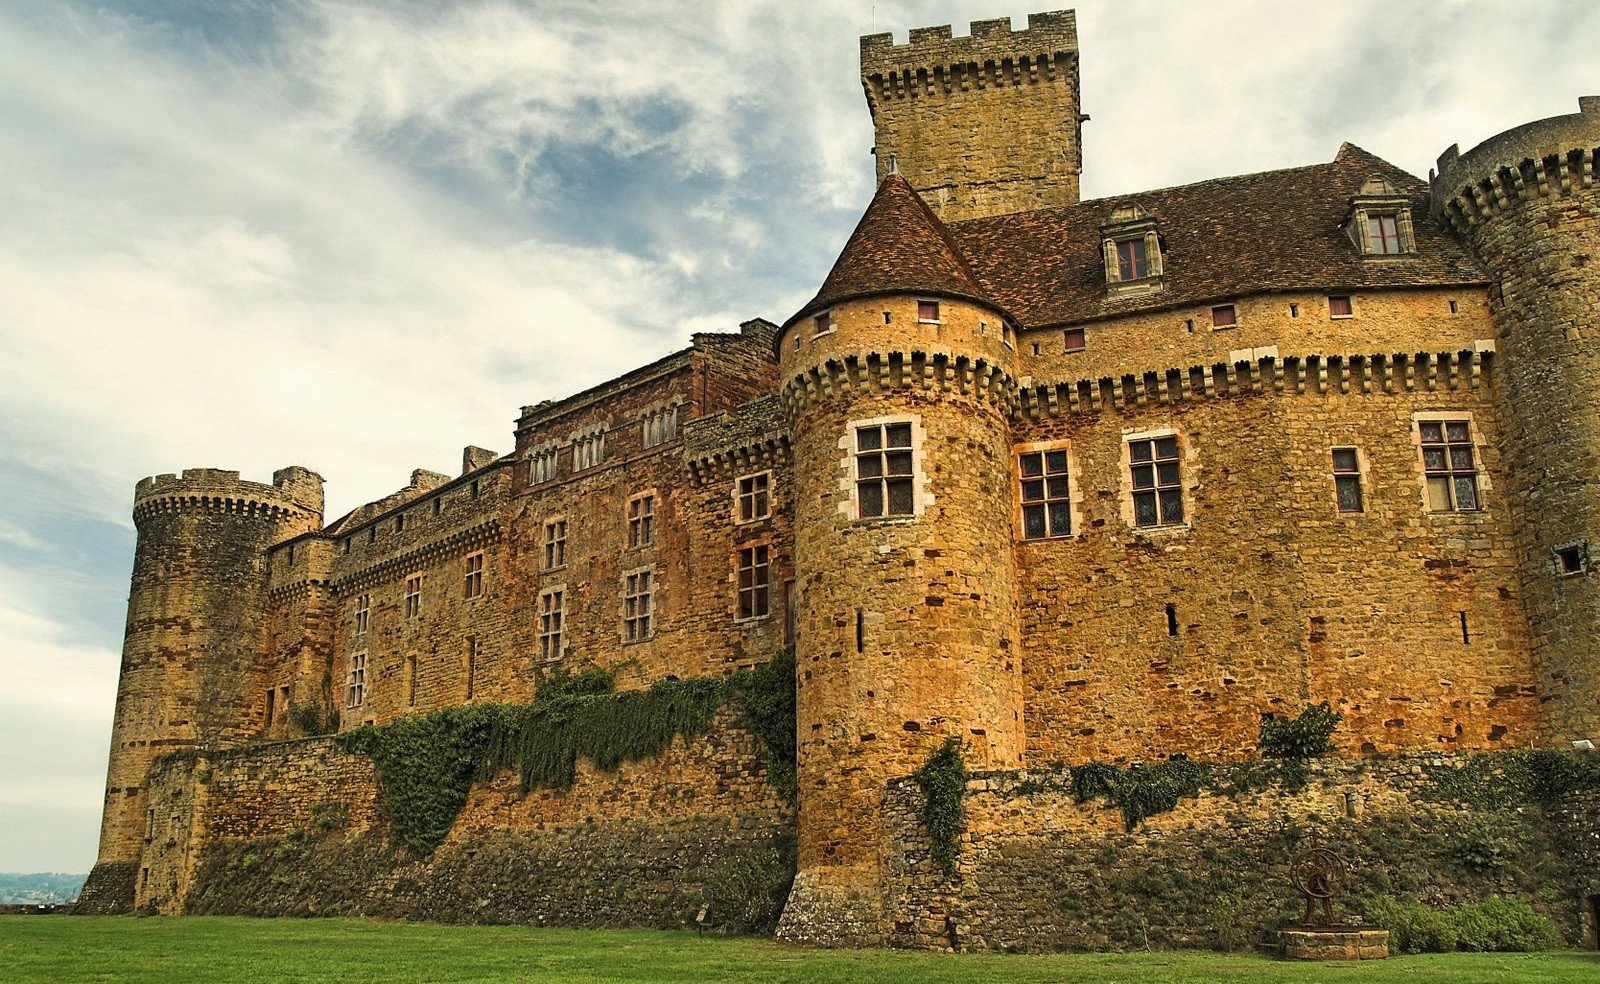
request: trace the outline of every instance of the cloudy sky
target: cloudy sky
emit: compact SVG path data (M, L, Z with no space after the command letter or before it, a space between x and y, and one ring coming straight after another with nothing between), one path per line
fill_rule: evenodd
M339 0L5 0L0 10L0 824L0 871L87 870L93 861L132 545L131 490L139 476L197 466L227 467L264 481L276 466L303 462L327 476L330 516L399 487L416 466L454 473L467 442L506 451L518 407L571 392L683 346L692 330L729 330L748 317L786 318L813 291L872 191L871 128L855 72L858 34L1008 15L1020 26L1029 9L983 0L866 3L843 0L491 0L455 3ZM1087 198L1329 159L1346 138L1421 175L1448 143L1468 145L1517 122L1575 111L1577 95L1599 91L1600 6L1591 1L1522 3L1382 0L1199 3L1080 2Z

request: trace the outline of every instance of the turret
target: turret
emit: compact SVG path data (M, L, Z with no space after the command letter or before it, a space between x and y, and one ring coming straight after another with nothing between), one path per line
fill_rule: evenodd
M797 679L799 874L779 932L788 941L828 945L883 943L882 800L887 780L914 772L946 739L955 738L974 767L1019 766L1024 744L1009 476L1012 351L1007 318L976 282L939 221L900 175L887 177L819 293L778 333L782 395L794 449L796 572L798 594Z
M911 30L909 44L896 45L888 33L861 37L860 73L874 124L878 181L897 168L942 220L951 221L1077 203L1082 162L1078 48L1074 13L1066 11L1028 15L1028 29L1013 32L1009 18L971 22L968 37L954 37L950 25Z
M200 468L143 479L136 485L134 511L137 541L115 715L98 861L85 892L101 912L125 909L135 901L138 887L138 862L151 821L146 803L146 776L154 758L191 748L221 748L240 743L260 733L259 701L269 585L268 548L275 542L322 526L322 478L302 467L278 470L271 485L240 480L237 472Z
M1579 99L1580 113L1538 121L1501 133L1463 155L1453 145L1440 158L1432 183L1433 210L1466 241L1499 284L1492 296L1506 383L1502 388L1510 484L1524 530L1521 564L1536 676L1541 693L1541 730L1556 745L1600 737L1600 553L1600 380L1600 96Z

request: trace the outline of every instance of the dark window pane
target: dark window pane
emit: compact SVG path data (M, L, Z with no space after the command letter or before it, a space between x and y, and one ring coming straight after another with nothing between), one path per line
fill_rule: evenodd
M1131 460L1135 462L1139 462L1150 461L1152 457L1152 444L1148 441L1136 441L1129 444Z
M1043 479L1026 480L1022 484L1022 497L1024 501L1039 501L1045 499Z
M1179 484L1179 465L1174 462L1165 462L1158 465L1157 469L1159 486L1171 486Z
M739 586L741 589L753 587L755 581L753 569L746 567L742 567L739 572Z
M1447 440L1453 443L1470 441L1468 426L1465 422L1445 422L1445 432Z
M1023 515L1023 521L1024 537L1029 538L1037 538L1045 536L1045 507L1041 505L1024 506Z
M860 507L860 515L864 517L874 517L883 515L883 493L881 484L876 481L858 483L858 496Z
M1086 347L1085 329L1080 328L1066 329L1064 334L1065 342L1065 352L1083 351Z
M1155 443L1157 458L1176 458L1178 451L1178 443L1176 437L1166 437L1158 439Z
M1060 474L1065 473L1067 469L1065 452L1055 451L1057 452L1050 452L1045 456L1047 471L1052 474Z
M911 447L911 425L907 423L887 425L888 447L907 448Z
M895 475L912 475L912 456L910 451L892 451L886 453L888 474Z
M1136 493L1134 498L1135 506L1135 516L1136 526L1145 527L1157 525L1156 498L1153 492Z
M1473 448L1469 445L1464 446L1451 446L1450 451L1450 461L1452 469L1462 471L1473 470Z
M1181 523L1184 519L1183 507L1181 491L1164 491L1160 493L1161 514L1163 523Z
M1457 476L1454 480L1454 487L1456 503L1456 508L1460 510L1475 510L1479 508L1477 498L1476 479L1472 476Z
M1053 499L1062 499L1067 497L1069 493L1068 482L1064 476L1059 478L1052 478L1048 480L1048 489L1049 497Z
M857 445L860 450L872 450L880 448L882 435L880 428L875 427L859 428L857 432Z
M1070 534L1070 512L1065 504L1050 506L1050 519L1051 535L1059 536Z
M889 513L895 515L909 515L913 513L913 487L910 479L896 479L888 481L889 491Z
M1420 429L1421 439L1425 442L1440 442L1443 438L1443 429L1441 424L1436 422L1424 422L1419 425Z
M1148 489L1154 487L1154 475L1152 465L1136 465L1132 469L1133 486L1137 489Z
M1353 449L1336 449L1332 452L1335 471L1358 471L1358 463L1357 452Z
M1363 510L1360 481L1357 476L1341 475L1336 478L1336 484L1339 510L1345 512L1359 512Z
M759 588L754 592L753 607L753 614L758 615L763 615L767 613L769 609L768 594L768 588L764 586Z
M1353 310L1350 297L1346 296L1330 296L1328 299L1329 303L1330 315L1334 317L1339 317L1350 316Z
M869 454L857 456L858 472L858 478L880 477L883 471L883 458L881 454Z
M1447 461L1445 447L1425 447L1423 450L1425 467L1429 471L1438 471L1447 469Z
M923 301L918 301L918 318L922 321L936 321L939 317L939 306L938 302Z
M1023 454L1019 459L1021 475L1029 477L1037 476L1042 473L1043 468L1041 454Z

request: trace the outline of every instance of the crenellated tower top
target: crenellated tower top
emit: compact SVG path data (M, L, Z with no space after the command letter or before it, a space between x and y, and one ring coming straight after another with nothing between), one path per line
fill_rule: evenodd
M969 36L955 37L949 25L911 29L909 43L897 45L889 33L861 37L861 76L875 128L878 182L898 169L945 222L1077 203L1081 168L1078 47L1074 12L1031 13L1026 30L1012 30L1009 17L971 22Z
M1491 137L1463 155L1454 144L1437 158L1437 169L1429 174L1435 214L1459 231L1466 232L1483 219L1494 216L1528 197L1560 197L1576 187L1591 188L1600 176L1600 95L1579 98L1579 112L1528 123Z
M323 477L303 466L290 466L275 471L271 484L242 480L238 471L208 468L185 469L181 475L161 474L138 480L135 490L134 514L136 519L151 511L193 509L200 508L267 516L296 517L314 521L308 528L320 527L324 502Z

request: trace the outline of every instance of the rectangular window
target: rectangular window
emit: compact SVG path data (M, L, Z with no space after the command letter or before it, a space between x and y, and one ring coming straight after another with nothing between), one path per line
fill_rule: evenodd
M553 570L564 566L566 562L567 521L563 517L545 521L545 546L544 565L546 570Z
M405 528L405 523L406 517L403 513L396 516L395 523L395 528L397 533L403 532Z
M627 575L625 581L624 610L625 639L631 643L649 638L653 629L653 573L647 570Z
M475 599L481 597L483 593L484 553L480 551L469 555L465 558L464 595L466 599Z
M266 693L266 727L270 729L275 722L276 710L276 688L269 688Z
M1136 527L1143 528L1183 524L1184 518L1178 439L1175 435L1128 441L1130 457Z
M1021 489L1023 535L1026 540L1071 535L1070 502L1067 456L1065 449L1021 453L1018 458Z
M1392 215L1376 215L1368 217L1368 230L1371 249L1374 254L1397 254L1401 252L1396 216Z
M409 619L414 618L420 615L421 603L422 574L407 576L405 586L404 605L405 617Z
M914 515L914 488L911 425L908 421L855 427L856 443L855 460L858 512L860 518L906 515Z
M544 590L539 597L539 627L538 631L540 655L541 660L548 661L558 660L563 657L564 619L564 588L558 587Z
M1344 513L1360 513L1364 511L1364 505L1358 451L1353 448L1334 448L1332 452L1332 465L1335 479L1338 510Z
M770 612L770 549L768 545L763 544L739 549L738 566L739 619L765 618Z
M416 704L417 684L417 656L408 654L405 661L405 681L407 705L413 708Z
M574 437L574 472L597 466L603 462L604 448L604 431L598 431L593 433Z
M367 633L370 623L370 594L363 594L357 597L354 621L354 633L359 636Z
M530 485L538 484L552 480L557 475L557 450L553 448L547 448L530 454L529 461L530 474L529 481Z
M1118 262L1118 279L1123 282L1147 278L1150 272L1146 251L1146 242L1144 237L1117 241L1116 246Z
M917 304L918 320L924 323L938 323L940 319L940 304L936 301L919 300Z
M1065 352L1069 353L1080 352L1086 350L1086 336L1085 329L1081 327L1066 329L1064 333Z
M1438 512L1480 510L1475 453L1469 423L1464 420L1424 421L1419 423L1423 460L1426 477L1429 509Z
M1237 325L1237 313L1234 305L1222 305L1211 308L1212 324L1214 328L1230 328Z
M473 700L476 692L476 674L478 658L478 642L476 636L468 636L465 641L464 650L465 699L469 701Z
M737 498L738 508L738 522L744 523L768 517L770 513L770 472L743 477L738 480Z
M1332 318L1348 318L1353 316L1353 309L1351 297L1347 295L1330 295L1328 299L1329 313Z
M653 538L654 494L647 494L631 498L628 503L628 518L629 548L636 548L651 545Z
M813 320L814 324L814 335L819 336L827 333L833 330L834 326L833 317L830 311L825 311L816 315Z
M347 707L355 708L364 705L365 693L367 656L365 652L352 654L347 681Z

